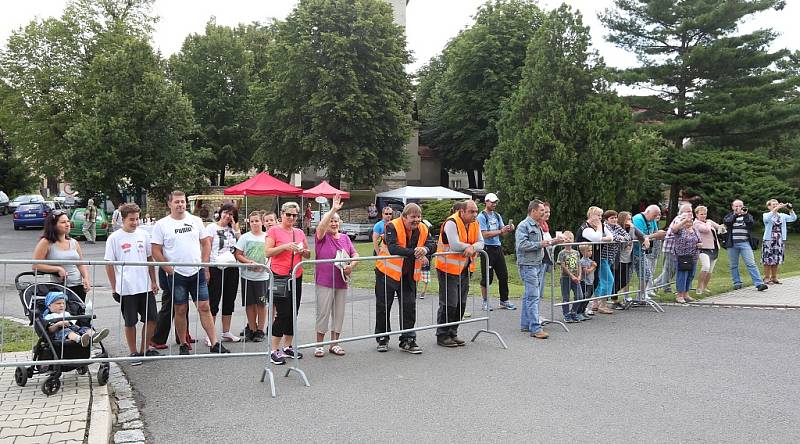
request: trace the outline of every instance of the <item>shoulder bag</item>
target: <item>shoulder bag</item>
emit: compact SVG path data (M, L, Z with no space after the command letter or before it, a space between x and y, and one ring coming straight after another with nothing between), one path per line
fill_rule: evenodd
M291 272L293 264L295 253L293 250L290 261L290 275L274 275L271 283L272 295L273 299L285 299L291 297L293 293L292 284L291 280L292 280ZM292 228L292 241L294 244L295 237L294 228Z

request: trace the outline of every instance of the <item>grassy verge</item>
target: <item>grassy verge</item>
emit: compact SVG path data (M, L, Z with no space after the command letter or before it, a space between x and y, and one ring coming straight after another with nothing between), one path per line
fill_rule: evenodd
M726 250L721 250L709 287L710 292L701 296L701 298L729 291L733 289L729 267L728 255ZM792 233L787 241L785 263L780 267L779 274L781 278L800 275L800 251L797 247L800 242L800 234ZM360 288L373 288L375 280L374 271L374 262L368 263L364 262L360 264L354 272L353 281L354 286ZM519 298L523 293L523 287L516 264L516 259L514 255L510 255L505 257L509 274L509 283L510 297ZM372 244L368 242L360 242L355 244L360 256L372 256ZM469 293L477 295L479 282L480 270L480 264L471 281L473 290ZM742 261L740 260L740 274L746 286L750 284L750 277ZM431 274L431 281L428 288L429 293L438 291L438 284L434 269ZM756 251L756 261L759 269L763 274L763 269L760 264L761 251ZM664 300L674 300L674 295L664 295ZM495 297L497 293L496 283L491 289ZM546 296L550 295L549 288L546 292ZM311 282L310 274L306 282ZM634 289L637 284L633 282ZM632 280L636 280L635 274ZM556 295L560 291L556 289Z
M5 352L9 352L30 351L32 346L36 340L36 336L31 327L26 325L4 319L0 319L0 330L3 334L0 337L0 348Z

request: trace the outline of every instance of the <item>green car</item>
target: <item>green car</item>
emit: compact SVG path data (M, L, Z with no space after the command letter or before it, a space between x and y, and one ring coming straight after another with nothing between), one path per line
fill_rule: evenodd
M83 225L85 221L85 216L86 208L76 208L71 215L70 224L71 228L69 234L70 237L77 238L83 238ZM108 230L109 225L106 213L101 209L97 208L96 229L96 235L97 239L106 239L109 233Z

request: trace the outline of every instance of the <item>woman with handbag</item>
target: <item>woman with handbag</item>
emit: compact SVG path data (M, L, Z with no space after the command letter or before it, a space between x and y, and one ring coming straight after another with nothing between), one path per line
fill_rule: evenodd
M784 262L785 245L787 233L787 224L796 221L797 217L791 204L781 203L775 199L770 199L766 204L769 211L763 213L764 231L762 249L762 263L764 267L764 279L766 284L782 284L778 279L778 267ZM778 212L784 208L789 210L788 214Z
M330 331L330 340L339 340L343 324L349 277L357 261L318 264L315 274L317 315L316 320L316 336L317 342L324 341L325 331ZM316 229L315 246L316 259L358 258L358 254L349 237L339 232L340 218L338 212L343 206L340 198L337 194L333 199L331 208L321 219ZM340 345L334 343L329 346L329 351L335 355L342 356L346 353ZM325 352L323 347L317 347L314 352L314 357L323 357Z
M677 290L676 302L681 303L692 302L694 299L689 296L688 293L695 275L701 242L700 237L693 226L693 218L691 213L685 213L677 217L670 228L674 236L674 250L676 259L676 292Z
M295 300L299 311L302 289L302 267L298 267L293 280L290 274L295 266L304 259L310 258L311 254L306 237L302 229L293 228L300 211L300 206L294 202L287 202L281 206L281 218L279 224L269 229L265 241L265 257L271 258L270 268L273 273L272 289L274 306L276 311L272 331L272 351L270 355L270 360L273 364L280 365L285 364L287 358L302 358L302 354L294 349L292 343L294 332L294 317L292 296ZM282 340L284 347L280 348Z
M719 255L720 246L716 233L724 227L711 220L707 219L708 211L706 206L698 206L695 210L696 217L693 226L700 238L701 244L699 251L699 259L701 266L701 270L695 294L700 295L706 291L709 282L714 269L715 264Z

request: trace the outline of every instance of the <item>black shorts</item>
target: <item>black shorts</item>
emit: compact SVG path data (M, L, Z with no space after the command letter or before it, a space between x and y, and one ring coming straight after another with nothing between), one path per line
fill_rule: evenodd
M152 321L156 321L158 310L156 307L155 295L151 292L121 296L120 305L125 327L134 327L140 319L141 322Z
M266 280L262 281L249 280L241 278L242 304L244 306L259 304L257 305L265 305L268 297L268 287L267 285L269 281Z

